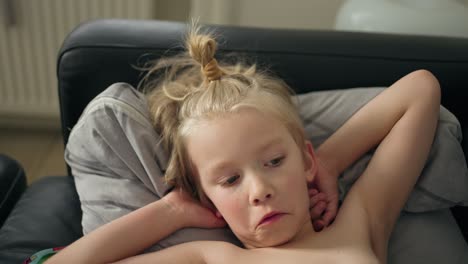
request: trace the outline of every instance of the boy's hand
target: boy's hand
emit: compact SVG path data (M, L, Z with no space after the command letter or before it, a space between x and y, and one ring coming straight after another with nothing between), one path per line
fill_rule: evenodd
M316 227L317 221L318 219L319 221L326 208L327 203L326 202L326 194L319 192L316 188L312 187L309 190L310 208L309 206L310 217L314 226L315 231L320 231L318 227L317 225Z
M314 181L309 183L310 211L312 222L315 230L320 231L331 224L337 214L338 208L339 193L338 192L338 175L336 175L326 167L323 161L321 161L319 156L316 157L318 167L318 171Z
M313 188L309 188L309 193L310 205L309 209L310 215L315 231L320 231L320 226L317 225L317 221L321 219L321 217L325 210L327 205L326 196L326 194L322 192L319 192L316 188L312 187Z
M161 199L163 200L185 220L185 227L213 228L218 228L226 226L226 223L222 217L218 217L214 212L200 203L191 198L188 193L178 188L176 188Z

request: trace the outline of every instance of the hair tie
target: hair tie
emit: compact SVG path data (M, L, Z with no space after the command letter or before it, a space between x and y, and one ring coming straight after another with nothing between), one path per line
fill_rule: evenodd
M212 60L203 67L202 66L202 71L203 73L206 77L208 81L210 81L219 80L221 76L225 74L220 68L218 64L216 59L213 58Z

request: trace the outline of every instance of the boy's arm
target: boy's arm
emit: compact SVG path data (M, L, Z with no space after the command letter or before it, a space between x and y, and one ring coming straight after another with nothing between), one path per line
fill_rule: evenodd
M334 133L315 151L317 164L318 168L318 172L314 181L319 191L326 194L327 203L325 212L319 217L313 221L314 225L318 230L329 225L336 216L339 196L337 183L339 175L347 168L369 150L377 146L389 132L396 122L403 114L411 102L417 99L421 99L421 95L425 93L425 84L436 79L428 71L420 70L411 73L399 80L374 98L360 109Z
M227 242L215 241L196 241L192 242L184 243L158 251L132 257L113 263L114 264L136 264L159 263L171 264L190 263L194 264L199 263L207 264L210 263L223 263L227 264L232 263L244 263L249 262L246 258L247 256L245 250Z
M107 263L135 255L139 253L153 244L184 226L184 218L176 211L171 208L163 200L158 200L135 211L102 226L62 250L52 258L47 261L48 264L57 263Z
M423 70L418 70L405 76L384 91L362 108L353 116L317 149L317 156L332 176L338 177L343 171L368 151L378 145L389 132L394 125L403 114L410 102L415 98L421 98L421 89L425 89L423 82L431 81L431 79L437 81L430 72ZM440 102L440 95L438 101Z
M357 224L351 229L345 230L350 238L364 242L370 242L376 255L383 261L385 260L388 240L398 217L425 164L436 131L440 101L440 88L437 80L432 74L426 71L416 71L404 77L373 99L348 120L330 139L321 146L321 154L338 172L342 171L364 153L373 147L378 146L367 168L352 187L346 197L336 221L337 225L347 227L350 221Z
M102 226L73 243L62 250L47 261L47 264L58 263L109 263L124 259L139 254L144 250L160 240L181 228L192 226L197 227L212 228L225 226L225 222L217 217L208 209L202 206L189 198L187 194L178 190L174 190L163 198Z

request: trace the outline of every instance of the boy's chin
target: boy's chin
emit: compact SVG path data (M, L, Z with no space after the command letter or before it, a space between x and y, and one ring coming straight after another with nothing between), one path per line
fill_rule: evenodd
M281 234L275 233L277 234L272 234L268 236L262 237L261 239L251 240L248 241L238 238L243 244L245 248L250 249L274 247L280 246L288 242L292 239L292 235Z

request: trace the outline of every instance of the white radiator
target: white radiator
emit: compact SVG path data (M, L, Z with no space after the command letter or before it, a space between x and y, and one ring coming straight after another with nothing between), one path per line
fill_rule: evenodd
M155 17L155 0L17 0L3 0L0 5L0 123L15 123L28 122L34 120L55 120L58 124L59 111L57 90L56 67L57 54L61 44L65 37L78 23L95 18L127 18L150 19Z

